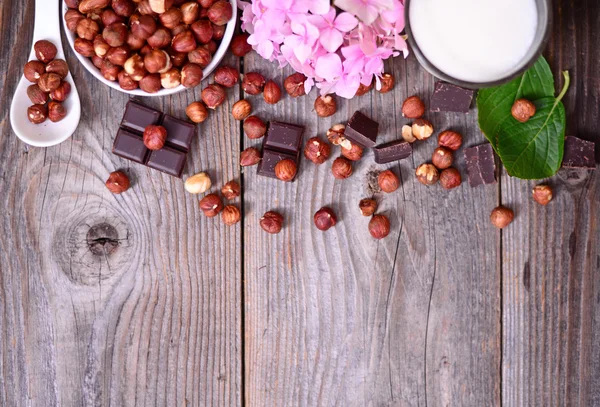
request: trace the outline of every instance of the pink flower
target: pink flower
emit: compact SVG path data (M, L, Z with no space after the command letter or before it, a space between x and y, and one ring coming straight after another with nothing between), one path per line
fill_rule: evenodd
M319 30L313 25L307 22L303 24L292 22L291 27L293 34L288 36L284 39L284 44L292 49L295 55L298 59L300 63L304 63L308 58L312 52L312 48L319 36Z
M318 28L320 32L319 41L324 48L329 52L335 52L343 43L344 39L343 34L350 31L356 27L359 21L350 13L340 13L336 18L336 12L335 8L331 7L328 13L322 16L309 16L308 19L314 26Z
M368 25L374 22L379 15L380 12L391 9L393 8L394 0L335 0L334 5L357 16L364 23Z

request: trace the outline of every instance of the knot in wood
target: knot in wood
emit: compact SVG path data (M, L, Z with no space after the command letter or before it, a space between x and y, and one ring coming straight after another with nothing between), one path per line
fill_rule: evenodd
M112 254L117 249L119 245L118 232L113 226L107 223L101 223L91 227L88 232L86 238L86 242L91 253L100 256L107 256Z

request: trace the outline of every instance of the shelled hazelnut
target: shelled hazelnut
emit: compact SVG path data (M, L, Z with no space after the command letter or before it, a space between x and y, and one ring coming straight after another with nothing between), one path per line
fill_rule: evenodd
M272 234L278 234L281 230L283 226L284 219L282 215L274 211L268 211L261 217L259 223L262 229L266 232Z
M115 47L110 49L106 54L106 59L113 64L119 66L123 66L128 59L130 54L129 49L125 46L121 46L119 47Z
M304 150L304 156L311 161L316 164L321 164L325 162L330 156L331 150L330 146L318 137L314 137L309 139L306 143Z
M452 166L454 160L452 150L445 147L437 147L434 151L432 155L432 162L434 166L440 170L446 169Z
M164 147L166 141L167 135L167 131L165 127L158 125L149 125L144 129L143 136L143 142L146 147L150 150L159 150Z
M493 225L498 228L502 229L508 226L513 221L514 217L514 212L510 209L506 207L502 206L497 206L499 207L494 208L490 216L490 220Z
M256 72L249 72L244 75L242 82L242 88L245 93L252 95L256 95L260 94L263 90L266 82L265 78L260 74Z
M138 82L139 88L148 93L155 93L159 91L161 87L160 75L156 73L152 74L147 74Z
M214 80L218 84L225 87L230 88L234 86L238 82L239 78L239 73L237 69L233 67L229 66L221 66L215 70Z
M46 73L46 68L45 64L39 61L32 60L28 62L24 65L24 75L26 79L33 83L37 83L42 74Z
M194 175L187 178L184 183L184 187L187 192L193 194L198 194L203 193L209 190L212 184L211 180L208 174L204 172L199 173Z
M51 92L50 93L50 98L53 100L57 101L62 102L66 100L71 91L71 87L69 83L65 81L63 81L59 86L59 87Z
M412 126L412 130L413 136L419 140L425 140L429 138L433 134L434 130L432 123L424 119L416 119Z
M337 224L337 217L332 209L328 207L323 207L314 214L313 219L315 225L318 229L322 231L326 231Z
M240 185L235 181L229 181L221 188L221 192L224 197L229 200L235 199L236 197L240 196L241 190Z
M453 131L447 130L443 132L438 136L438 145L441 147L445 147L453 151L457 150L461 147L463 138L460 133Z
M243 33L234 36L231 43L230 48L233 54L238 57L243 57L252 50L252 47L247 41L249 34Z
M371 216L376 212L378 205L376 200L371 198L364 198L366 199L362 199L359 203L359 208L362 215L366 217Z
M78 24L81 20L85 18L86 17L77 10L73 9L69 9L65 14L64 18L65 20L65 24L68 30L72 32L75 32Z
M213 42L222 40L224 36L225 31L226 27L225 25L216 25L213 23L213 35L212 40L215 40L213 41L209 41L209 43L213 43Z
M68 65L67 65L66 61L65 61L61 59L56 59L52 61L51 61L46 65L45 69L47 73L54 73L60 76L61 79L63 79L68 75L69 71Z
M267 127L264 121L258 117L254 115L247 117L243 124L243 129L248 138L253 139L257 139L262 137L266 134Z
M161 82L161 86L166 89L170 89L175 88L181 84L181 74L178 68L172 68L166 72L160 74Z
M179 53L188 53L196 49L197 45L195 38L193 34L190 30L185 30L173 36L172 40L171 45L172 50Z
M439 180L440 184L443 188L448 190L453 189L459 186L462 182L462 178L459 171L453 167L442 170L439 176Z
M439 178L439 173L436 167L432 164L427 164L422 164L418 166L415 172L418 181L424 185L431 186L438 182Z
M54 101L50 101L47 106L48 112L48 119L53 122L59 122L65 118L67 113L65 108L61 102Z
M377 214L372 217L370 221L368 226L369 232L373 238L378 239L382 239L388 236L390 231L390 224L389 220L386 216L381 214Z
M381 77L380 79L381 83L381 87L379 90L380 93L387 93L391 91L394 87L395 83L395 79L392 75L388 73L384 73Z
M148 15L140 15L134 19L130 20L130 25L131 33L141 40L146 40L155 33L158 27L155 20L152 16ZM117 24L119 23L114 23L108 26L111 27L122 27Z
M337 179L345 179L352 175L353 170L351 162L347 158L343 157L339 157L334 160L332 167L332 172L333 176Z
M534 104L530 101L522 98L515 101L511 109L511 113L514 118L520 122L524 123L534 116L536 112L536 108Z
M355 94L356 97L362 96L372 90L373 86L373 81L370 81L372 82L368 85L365 85L361 83L358 88Z
M211 84L204 88L201 93L201 97L203 101L207 108L211 109L215 109L219 106L223 104L226 98L226 93L222 86L215 84Z
M47 63L51 61L55 58L57 53L57 49L55 45L51 42L47 40L38 40L34 45L34 51L37 59L43 63Z
M99 32L100 28L97 22L89 18L84 18L77 23L76 32L79 37L89 40L93 40Z
M218 215L223 209L223 204L221 199L217 194L211 193L202 198L199 203L200 208L203 212L205 216L209 217L214 217Z
M102 35L105 41L112 47L118 47L124 44L127 38L128 31L126 25L120 22L116 22L104 28ZM142 38L137 34L135 35ZM146 17L145 15L141 17Z
M426 110L425 105L421 99L417 96L411 96L404 101L402 107L402 115L409 119L416 119L420 118L424 115Z
M118 72L117 79L120 87L125 90L133 90L138 88L138 82L133 79L125 70Z
M62 81L61 77L54 73L43 73L40 77L37 84L42 91L47 93L51 92L59 87Z
M186 110L186 114L191 121L195 123L201 123L205 121L208 116L208 112L204 104L201 102L196 101L187 106Z
M105 183L108 190L114 194L120 194L128 190L130 186L130 182L128 176L124 172L120 171L115 171L110 173L109 177Z
M284 87L287 93L292 97L297 97L302 96L306 94L305 89L304 83L307 79L305 75L301 73L294 73L286 78L284 81Z
M212 39L214 34L213 27L212 23L207 20L199 20L191 24L190 27L198 43L202 44L206 44Z
M344 137L345 129L345 125L343 124L337 124L333 126L327 131L326 135L329 141L330 142L334 145L339 145L343 144L346 140L345 135Z
M412 126L407 125L403 125L401 131L401 135L405 142L414 143L417 139L413 136Z
M33 104L44 104L48 101L48 97L49 98L47 93L42 91L37 84L31 84L27 89L27 94L29 98Z
M241 220L241 214L239 209L235 206L231 205L226 205L228 206L225 206L221 215L222 216L222 220L226 225L231 226L237 223Z
M272 80L268 80L265 84L263 92L264 101L268 104L276 104L281 98L281 88Z
M109 61L106 59L104 59L101 66L100 71L104 78L110 81L114 81L117 80L118 74L121 69L119 66L113 64Z
M233 105L232 110L232 114L235 120L243 120L249 116L252 110L252 106L248 100L243 99L238 101Z
M145 75L147 71L146 71L143 59L140 55L136 54L127 59L124 64L124 70L134 81L138 81L142 79Z
M328 117L333 115L337 110L337 106L336 101L334 97L330 95L323 96L318 96L314 103L314 109L319 117Z
M277 178L285 182L290 182L295 178L297 171L297 165L293 160L289 159L284 159L276 163L274 170L275 174Z
M347 139L340 144L341 148L341 154L346 158L352 161L359 161L362 157L364 150L362 147L355 143L352 143Z
M233 12L231 4L229 1L222 0L218 0L211 5L208 9L207 16L210 21L214 24L218 26L224 25L232 18Z
M257 164L261 159L261 155L257 148L253 147L249 147L242 151L240 155L240 165L245 167L246 166L252 166Z
M182 22L185 24L190 25L194 23L198 19L199 13L199 7L198 3L194 1L190 1L181 5L180 9L182 14Z
M168 71L172 66L171 59L169 55L166 51L162 50L152 50L144 56L143 61L144 68L150 73L162 73Z
M204 68L212 61L212 56L209 50L203 47L200 47L188 53L187 56L189 62L195 63Z
M36 104L29 107L27 111L27 116L30 122L34 124L40 124L44 122L47 118L48 112L46 106L42 104Z
M532 190L532 194L534 201L543 206L547 205L551 201L553 197L553 193L552 188L548 185L542 184L535 186Z
M380 188L383 192L390 193L394 192L398 189L400 185L400 181L398 177L390 170L386 170L381 172L378 176L378 184Z

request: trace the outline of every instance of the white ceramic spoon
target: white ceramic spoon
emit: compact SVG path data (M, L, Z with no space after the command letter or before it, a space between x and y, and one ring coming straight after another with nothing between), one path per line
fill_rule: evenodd
M63 104L67 112L66 118L54 124L49 120L37 125L30 122L27 117L27 108L32 105L26 93L27 87L32 84L23 76L17 87L11 104L10 119L13 130L22 141L33 146L46 147L58 144L70 137L74 132L80 120L81 112L80 99L70 72L65 79L71 86L71 92ZM61 39L59 12L60 2L49 0L35 0L35 23L32 46L29 60L36 59L33 45L36 41L44 39L52 42L57 49L56 59L65 59Z

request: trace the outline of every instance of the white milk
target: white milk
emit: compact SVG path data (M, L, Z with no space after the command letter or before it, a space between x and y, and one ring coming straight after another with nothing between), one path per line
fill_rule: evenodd
M410 24L414 39L426 58L441 71L456 79L477 83L493 81L506 77L516 69L533 44L538 20L535 0L411 0L409 12Z

